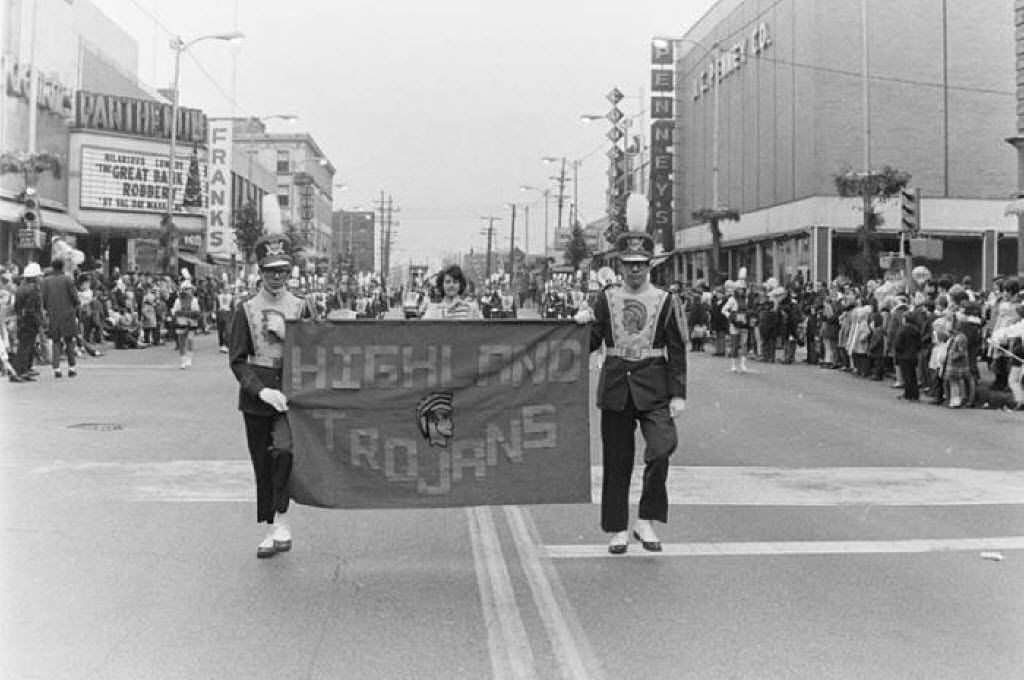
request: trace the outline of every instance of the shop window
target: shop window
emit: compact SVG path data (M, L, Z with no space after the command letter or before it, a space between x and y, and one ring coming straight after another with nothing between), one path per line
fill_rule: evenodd
M284 208L288 208L290 203L289 198L289 193L287 188L279 189L278 196L278 202L280 207Z

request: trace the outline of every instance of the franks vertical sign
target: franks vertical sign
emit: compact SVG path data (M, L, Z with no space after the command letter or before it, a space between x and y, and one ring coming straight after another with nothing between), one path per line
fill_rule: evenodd
M207 244L207 252L212 255L229 256L236 251L232 213L231 155L232 151L232 124L230 120L214 120L209 122L209 186Z

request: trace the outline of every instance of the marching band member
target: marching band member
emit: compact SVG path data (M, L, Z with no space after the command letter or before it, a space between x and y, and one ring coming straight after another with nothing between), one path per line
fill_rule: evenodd
M248 447L255 475L258 523L267 522L269 531L257 547L257 558L265 558L290 550L292 542L290 528L279 516L287 512L289 501L289 482L292 463L291 434L286 415L288 404L282 390L283 357L286 321L311 318L307 302L284 289L291 271L290 242L281 229L279 208L275 196L267 196L263 204L268 233L257 241L255 248L262 284L259 292L241 304L232 316L229 338L229 364L240 385L239 408L243 415Z
M646 443L643 478L638 519L631 534L649 551L661 551L661 543L652 527L652 520L667 522L668 502L666 483L670 456L678 446L675 419L684 411L686 392L686 354L679 313L674 296L652 285L648 279L655 240L650 235L640 232L626 232L617 242L618 257L624 279L623 286L606 288L598 298L593 312L584 309L575 316L577 323L592 322L590 348L593 352L604 344L606 354L597 391L598 407L601 411L601 423L603 478L601 512L601 528L612 535L608 551L613 554L626 553L628 543L628 499L635 454L634 429L638 422ZM645 220L631 219L629 224L646 224Z

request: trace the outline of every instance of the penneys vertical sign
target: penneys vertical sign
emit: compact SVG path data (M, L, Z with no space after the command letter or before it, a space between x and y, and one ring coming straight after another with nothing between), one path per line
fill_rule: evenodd
M210 120L209 125L209 179L208 184L209 190L206 251L209 255L230 256L236 251L232 214L231 179L232 125L231 120Z
M655 39L651 44L651 152L649 202L650 228L654 236L661 244L664 252L670 252L674 247L673 216L674 114L675 68L674 40Z

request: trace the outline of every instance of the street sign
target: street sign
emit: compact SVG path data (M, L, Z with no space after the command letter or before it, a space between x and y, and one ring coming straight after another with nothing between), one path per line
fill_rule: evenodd
M43 231L34 229L19 229L17 232L17 248L30 250L43 248L44 243Z
M896 256L881 256L879 260L880 266L882 269L893 270L901 270L905 268L906 264L906 260L904 257Z
M606 153L607 158L612 161L617 160L623 156L623 152L618 146L612 146Z
M605 116L611 123L616 124L623 119L624 115L618 108L613 106L613 107Z
M943 240L934 238L909 238L910 252L912 256L919 257L930 260L941 260L943 257Z
M613 105L618 104L624 97L623 93L616 87L615 87L606 95L606 99Z
M607 138L614 143L617 143L623 136L622 131L618 128L611 128L606 134Z

